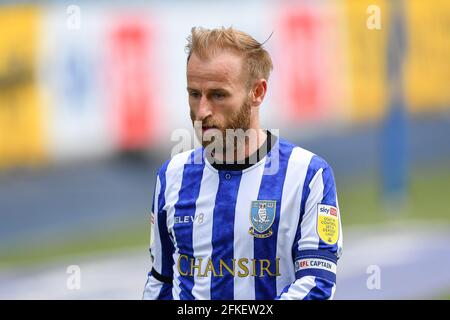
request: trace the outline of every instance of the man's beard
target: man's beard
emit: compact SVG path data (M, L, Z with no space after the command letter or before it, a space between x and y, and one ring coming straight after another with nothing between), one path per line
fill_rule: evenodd
M242 105L238 111L233 113L226 121L226 123L221 123L212 118L205 119L201 124L200 128L196 128L195 122L195 116L191 111L190 115L195 129L195 132L203 147L207 148L210 144L214 143L217 137L215 133L221 133L221 136L222 140L220 145L223 146L222 150L215 150L217 151L221 151L230 155L235 153L236 149L241 147L242 140L234 138L232 135L227 137L227 132L236 132L236 130L241 131L245 133L250 128L251 106L248 98ZM206 127L215 127L211 131L204 134L203 135L201 126Z

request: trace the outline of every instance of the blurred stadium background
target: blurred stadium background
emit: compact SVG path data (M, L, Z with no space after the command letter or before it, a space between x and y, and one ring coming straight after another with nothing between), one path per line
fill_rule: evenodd
M263 41L273 34L266 45L274 60L274 71L269 83L268 97L262 108L263 126L279 130L281 135L322 156L333 166L337 182L344 232L344 252L339 268L337 299L450 299L450 153L450 2L443 0L382 1L378 0L306 1L174 1L35 1L31 3L3 1L0 8L0 299L139 299L150 267L147 248L149 241L149 214L156 170L169 155L176 142L170 137L176 128L190 129L185 78L185 40L192 26L218 27L232 25ZM69 265L78 265L81 271L80 290L68 290ZM375 288L371 284L378 274L380 280Z

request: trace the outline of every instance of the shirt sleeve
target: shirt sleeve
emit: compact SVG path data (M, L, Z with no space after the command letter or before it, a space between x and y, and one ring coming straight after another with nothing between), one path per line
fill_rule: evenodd
M165 189L165 171L161 169L156 179L156 183L152 206L150 236L150 249L149 249L152 265L151 271L148 273L147 280L144 288L143 297L144 300L172 300L173 262L173 258L174 246L169 234L167 227L167 214L164 209L165 201L164 197Z
M318 300L333 299L336 288L336 280L337 262L342 253L342 229L334 176L331 168L324 160L317 156L313 156L308 169L304 184L300 209L300 217L295 239L292 250L295 274L295 281L283 289L278 299L296 300L300 299L309 300Z

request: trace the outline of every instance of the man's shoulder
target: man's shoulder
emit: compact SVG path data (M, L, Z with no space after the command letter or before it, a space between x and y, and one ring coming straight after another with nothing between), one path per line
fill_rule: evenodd
M198 149L193 149L179 153L174 155L169 159L165 161L163 165L159 168L158 173L158 175L164 174L168 171L172 171L183 170L185 164L189 162L195 163L196 158L195 160L193 157L197 151L201 151L201 148L196 148Z
M311 151L281 137L279 139L280 151L283 152L283 150L290 150L290 155L289 162L293 165L301 166L306 167L310 170L315 172L321 169L325 170L326 169L331 168L327 161L325 159Z

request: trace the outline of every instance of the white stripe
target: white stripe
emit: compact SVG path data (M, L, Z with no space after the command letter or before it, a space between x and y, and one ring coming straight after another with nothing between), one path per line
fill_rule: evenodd
M248 231L251 226L250 220L251 202L257 199L265 165L265 159L262 164L243 173L241 178L239 191L237 196L236 205L234 227L234 259L244 258L248 259L249 276L245 277L240 277L236 274L234 278L234 300L242 300L246 299L251 300L255 300L255 279L251 275L253 270L251 266L251 262L254 257L254 238ZM236 265L236 270L242 270Z
M172 235L175 243L175 251L173 255L174 262L173 273L174 279L172 292L174 300L179 300L180 289L179 285L177 263L179 253L178 248L173 230L174 223L175 205L178 199L179 190L181 189L182 178L184 169L184 165L187 161L188 158L193 151L191 150L179 154L173 157L169 163L167 168L166 175L165 204L164 209L167 213L167 228Z
M193 246L194 256L197 260L197 263L199 258L203 258L201 272L205 270L208 260L211 259L212 253L212 241L213 219L213 214L215 202L214 200L218 191L219 181L219 176L205 165L198 198L196 204L195 222L193 224ZM191 293L198 299L203 299L207 300L211 299L210 295L211 277L198 277L198 273L195 273L194 282L194 286ZM203 214L203 222L200 224L200 214Z
M144 289L143 300L156 300L158 297L160 293L163 283L162 283L154 278L151 274L148 278L146 285Z
M280 298L280 300L301 300L305 298L308 294L316 285L314 276L306 276L299 279L292 284L287 292L283 294Z
M310 193L305 205L305 211L301 225L301 238L299 241L299 250L309 250L307 249L317 250L319 247L319 238L317 232L317 218L316 209L317 203L321 203L323 196L323 190L324 188L322 176L323 169L321 167L317 172L311 181L309 185Z
M334 284L332 288L332 291L330 297L326 300L333 300L334 298L335 293L336 289L336 284Z
M280 258L280 272L281 276L277 277L276 283L277 285L277 296L281 293L284 288L295 281L294 262L292 259L292 242L296 234L300 216L300 208L303 185L311 158L314 154L300 147L295 147L292 151L287 167L286 176L284 184L281 202L279 226L277 238L277 252L276 256Z

